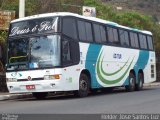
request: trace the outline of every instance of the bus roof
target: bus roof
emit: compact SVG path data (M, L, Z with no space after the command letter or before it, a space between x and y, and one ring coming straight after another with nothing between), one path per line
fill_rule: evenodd
M113 26L126 29L129 30L135 31L136 32L140 32L146 34L152 35L153 34L149 31L141 30L133 28L120 25L114 22L108 21L101 19L93 17L88 17L73 13L67 12L57 12L53 13L48 13L35 15L22 18L16 19L11 21L11 23L18 22L22 21L35 19L40 18L48 17L59 16L75 16L75 17L84 19L97 22L102 23Z

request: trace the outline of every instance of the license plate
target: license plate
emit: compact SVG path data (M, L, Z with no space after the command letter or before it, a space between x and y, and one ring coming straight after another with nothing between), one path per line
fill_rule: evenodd
M35 89L35 85L26 85L26 89L29 90Z

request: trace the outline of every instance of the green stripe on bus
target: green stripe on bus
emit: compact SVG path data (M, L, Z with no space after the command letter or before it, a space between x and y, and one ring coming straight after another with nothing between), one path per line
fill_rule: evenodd
M103 69L101 63L100 65L100 60L102 53L103 52L101 52L97 62L96 69L98 77L102 83L103 82L105 84L109 84L110 85L115 84L121 81L127 73L131 66L133 62L134 58L132 60L130 64L126 70L119 78L112 80L108 80L106 79L102 76L103 72L101 72L102 70ZM111 73L114 75L117 74L120 70L116 70L118 71L114 72L115 74ZM124 66L128 63L129 60L128 59ZM111 76L109 75L104 75L107 76ZM121 69L123 69L122 67ZM107 74L109 74L108 72Z
M129 58L126 63L125 61L125 63L121 68L116 71L112 73L106 73L103 68L102 65L102 63L104 58L103 56L101 63L101 70L104 75L108 76L112 76L118 73L125 67L129 60Z

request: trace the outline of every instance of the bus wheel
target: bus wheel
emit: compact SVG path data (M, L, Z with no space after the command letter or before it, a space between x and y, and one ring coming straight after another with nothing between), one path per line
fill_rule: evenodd
M136 85L135 90L139 91L143 89L143 85L144 77L142 73L139 73L138 76L138 83Z
M45 99L47 97L48 93L46 92L35 92L37 93L32 93L32 94L36 99L41 100Z
M129 76L129 85L125 86L127 92L131 92L135 90L135 80L136 82L135 75L132 73L130 73Z
M87 75L82 73L80 76L79 83L79 90L77 91L75 91L75 95L79 97L86 97L87 96L89 91L89 85L90 87L89 82L89 80Z

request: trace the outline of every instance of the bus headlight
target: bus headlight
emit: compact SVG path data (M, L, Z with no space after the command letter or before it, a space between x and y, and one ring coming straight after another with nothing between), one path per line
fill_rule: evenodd
M60 75L45 75L44 78L44 80L49 80L60 79Z
M9 82L17 82L17 79L15 78L7 78L6 81Z

